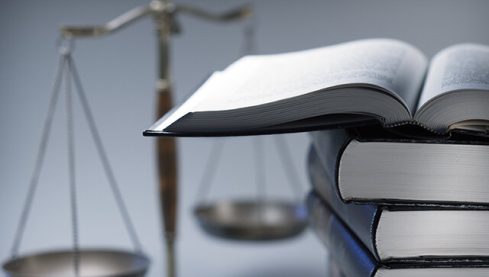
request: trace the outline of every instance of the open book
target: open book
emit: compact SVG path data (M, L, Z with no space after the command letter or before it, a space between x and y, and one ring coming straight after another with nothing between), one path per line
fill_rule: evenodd
M403 126L417 126L434 134L447 135L453 130L486 134L489 129L489 47L475 44L458 44L440 51L430 63L418 49L401 41L389 39L367 39L309 50L282 54L247 56L240 59L221 72L216 72L186 101L161 119L146 131L145 135L201 136L273 133L365 125L377 122L387 128ZM404 128L412 131L419 128Z

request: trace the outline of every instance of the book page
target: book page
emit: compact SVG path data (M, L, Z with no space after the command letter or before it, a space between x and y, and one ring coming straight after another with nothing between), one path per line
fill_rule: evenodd
M333 46L291 53L272 55L250 56L242 58L223 71L220 80L224 83L220 86L224 90L208 92L202 102L197 105L195 111L209 111L235 109L269 103L337 86L378 87L390 92L410 109L414 107L417 100L419 91L427 65L425 57L415 48L405 43L396 40L384 39L370 39L340 44ZM326 90L320 93L329 93Z
M447 48L440 52L433 58L421 97L418 105L418 109L430 100L445 93L458 90L489 90L489 47L476 44L459 44Z
M201 102L203 97L205 97L205 91L219 91L222 89L219 87L220 83L219 80L222 73L217 71L212 74L200 88L187 99L184 103L171 113L168 117L164 117L159 120L152 126L149 129L162 131L179 119L188 113L194 110L196 105Z

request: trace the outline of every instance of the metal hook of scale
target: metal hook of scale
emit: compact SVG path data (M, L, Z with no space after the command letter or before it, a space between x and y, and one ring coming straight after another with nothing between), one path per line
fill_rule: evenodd
M241 199L229 201L203 202L204 198L209 192L224 145L223 141L216 140L210 154L198 191L198 198L201 199L194 209L194 214L199 224L206 233L220 238L247 241L270 241L295 237L304 231L307 224L305 210L298 196L294 202L269 199L266 195L265 161L263 139L257 136L254 140L255 169L257 188L257 199ZM276 143L285 170L295 194L301 193L298 187L298 178L291 162L284 160L291 158L285 141L277 137ZM256 24L255 19L249 21L243 30L244 37L243 52L247 54L255 52L254 29Z
M60 35L56 41L56 45L61 56L65 57L72 54L75 49L75 40L72 36L66 35Z
M61 59L59 63L48 110L48 114L45 120L40 144L31 180L22 211L13 245L11 259L4 263L3 267L8 276L15 277L49 277L53 276L80 277L86 276L97 277L119 276L138 277L143 277L149 266L149 258L142 253L139 240L116 181L86 96L73 60L71 55L75 45L74 40L70 37L61 37L57 42ZM28 255L18 256L19 249L38 186L40 174L44 161L53 120L63 81L65 92L65 112L67 141L71 213L73 249L42 252ZM73 86L79 99L104 170L130 238L135 248L135 252L112 249L84 249L79 247L79 235L78 212L77 189L75 165L75 144L73 102Z

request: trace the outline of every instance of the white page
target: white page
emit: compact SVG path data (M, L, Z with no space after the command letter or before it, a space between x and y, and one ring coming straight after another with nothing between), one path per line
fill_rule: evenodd
M489 47L476 44L461 44L452 46L441 51L433 58L423 91L418 105L418 109L431 99L448 92L459 90L489 90Z
M219 86L222 82L219 82L222 73L217 71L213 73L199 89L194 93L174 112L165 120L156 122L154 126L151 126L150 129L163 131L169 126L182 117L193 110L194 110L196 105L202 101L202 98L206 96L206 92L217 92L222 90Z
M368 39L327 47L291 53L273 55L251 56L240 59L225 70L220 78L222 91L216 92L209 92L196 107L195 111L202 111L225 110L253 106L289 98L330 87L352 84L363 84L381 87L400 95L401 101L406 101L409 108L413 108L426 68L426 60L422 54L412 46L396 40L384 39Z

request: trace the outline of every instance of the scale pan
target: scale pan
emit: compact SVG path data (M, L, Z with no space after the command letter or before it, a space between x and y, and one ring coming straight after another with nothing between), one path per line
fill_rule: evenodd
M79 251L80 267L80 272L79 277L143 277L148 269L150 263L149 258L142 254L117 250L101 249L83 249ZM75 277L74 266L74 253L71 249L58 251L46 252L24 256L7 261L3 267L9 277Z
M237 201L223 201L214 203L198 205L195 209L194 213L200 225L206 233L221 238L234 240L253 241L270 241L290 238L300 234L305 228L307 224L307 217L304 206L300 204L283 201L273 201L259 202L256 200L239 200Z

